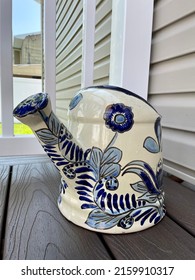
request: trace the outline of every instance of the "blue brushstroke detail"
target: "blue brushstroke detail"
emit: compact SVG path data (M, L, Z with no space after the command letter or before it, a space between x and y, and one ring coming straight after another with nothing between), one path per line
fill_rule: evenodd
M76 186L75 189L83 191L91 192L91 190L84 186Z
M62 147L62 151L64 149L69 142L69 140L67 140L63 143Z
M84 180L79 180L75 182L78 183L76 184L87 186L91 188L93 188L93 187L88 181Z
M94 209L98 207L97 206L93 204L82 204L81 209L92 209L90 208Z
M150 208L135 218L135 221L138 221L142 218L147 214L151 212L153 209L154 208Z
M160 221L161 217L160 215L154 219L154 224L156 224Z
M137 205L136 202L136 198L134 193L131 198L132 204L132 205L135 209Z
M118 206L118 196L119 195L115 194L113 196L113 205L115 209L119 212L120 212Z
M79 152L79 160L81 161L83 156L83 152L82 147Z
M158 214L157 211L153 214L152 215L150 218L149 222L152 223L155 218L157 215Z
M75 169L75 172L78 173L82 173L92 171L90 168L86 167L79 167Z
M77 191L78 194L82 196L90 196L91 197L87 192L83 191Z
M122 194L120 197L120 206L124 211L125 209L123 198L124 198Z
M84 196L80 196L79 198L81 201L92 202L94 201Z
M91 180L95 182L97 181L91 176L87 174L84 174L80 175L76 178L81 179Z
M76 162L78 161L79 157L79 150L80 150L78 146L76 146L75 154L75 158Z
M109 193L108 192L107 199L107 205L111 212L113 213L112 204L112 195Z
M104 192L101 197L100 206L101 204L101 209L104 210L105 210L105 204L106 192Z
M104 193L104 189L100 189L97 194L96 198L94 199L98 200L100 196Z
M130 201L130 197L128 192L125 196L126 207L129 209L131 209Z
M145 214L145 216L141 219L140 224L143 225L144 225L145 222L148 218L155 210L151 210L149 213Z
M70 156L70 160L73 160L74 157L75 145L76 147L75 143L74 143L71 149Z

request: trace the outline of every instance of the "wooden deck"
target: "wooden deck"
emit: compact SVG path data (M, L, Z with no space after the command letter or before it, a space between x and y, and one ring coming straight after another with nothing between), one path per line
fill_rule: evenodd
M57 207L56 202L58 195L58 186L60 183L60 177L53 164L46 160L34 160L33 163L23 164L18 164L16 160L12 165L0 163L0 255L0 259L12 259L16 260L21 259L79 259L83 260L98 259L130 259L134 260L153 259L177 260L180 259L195 259L195 192L167 178L164 179L166 198L167 215L159 224L142 232L124 235L110 235L95 233L79 227L66 220L60 213Z

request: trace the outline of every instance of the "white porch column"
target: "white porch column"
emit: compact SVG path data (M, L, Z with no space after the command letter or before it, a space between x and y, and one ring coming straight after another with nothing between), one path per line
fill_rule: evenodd
M44 52L45 56L44 58L45 80L45 91L49 94L52 104L52 108L55 113L56 101L56 1L44 1Z
M147 99L148 89L149 68L151 43L153 12L153 0L113 0L112 5L112 20L111 43L111 52L110 75L110 84L123 87Z

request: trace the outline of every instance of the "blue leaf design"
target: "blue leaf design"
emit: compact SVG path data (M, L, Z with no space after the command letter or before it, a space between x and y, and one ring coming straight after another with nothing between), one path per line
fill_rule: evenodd
M96 175L96 179L99 179L99 174L100 166L103 154L103 153L100 148L93 147L91 151L90 157L89 161L91 166L93 167L95 175Z
M125 170L122 174L123 175L127 173L134 173L138 175L142 180L146 186L149 192L153 194L160 194L160 191L157 189L156 184L156 177L153 183L150 177L146 171L148 171L147 167L145 172L145 170L144 170L139 166L136 167L131 167L126 169ZM127 166L131 166L131 164L131 163L127 165ZM150 175L152 176L151 172ZM133 166L133 163L132 165Z
M70 160L73 160L74 156L74 153L76 144L74 143L71 149L70 156Z
M115 193L113 196L113 206L119 213L120 211L118 205L118 195Z
M119 204L120 202L120 206L125 212L125 207L123 199L124 199L124 196L122 194L120 197Z
M139 221L140 221L140 225L143 226L146 221L148 220L149 223L153 223L152 222L155 224L159 222L164 215L164 213L160 214L157 208L155 207L141 207L143 208L139 208L139 210L134 210L132 213L132 217L134 217L136 222Z
M156 136L158 140L159 146L161 142L161 137L162 131L161 130L161 126L160 121L161 123L161 118L160 117L158 118L157 119L155 123L155 130Z
M109 176L116 177L120 174L121 166L119 164L115 163L114 164L112 163L108 163L110 164L105 164L101 167L100 172L101 177L107 177Z
M58 118L57 118L53 112L51 112L51 113L48 120L48 128L52 131L55 136L58 136L59 132L61 128L61 123Z
M99 209L96 209L91 212L90 213L86 221L86 224L91 227L95 229L99 229L103 230L111 228L118 224L119 220L123 218L123 217L127 215L127 213L120 215L115 216L109 215Z
M86 209L93 208L97 208L97 205L91 204L82 204L81 209Z
M132 205L135 209L137 206L135 194L132 194L131 200L132 204Z
M141 181L138 182L133 184L131 184L131 186L133 189L134 190L140 193L144 193L147 192L147 186Z
M87 180L80 180L76 181L77 184L90 187L90 188L94 188L93 187Z
M155 210L154 210L152 211L151 211L146 214L145 215L141 220L140 223L142 225L144 225L145 221L153 214Z
M151 215L149 222L152 223L154 219L155 219L158 214L157 210L156 212L153 212L155 213Z
M94 199L95 199L96 202L98 200L100 196L104 195L105 192L104 189L100 189L97 193Z
M142 210L145 210L139 215L135 218L135 221L138 221L142 218L149 213L153 213L154 208L153 210L153 208L146 209L148 208Z
M144 193L143 195L139 197L140 200L144 200L150 203L155 203L157 200L157 195L156 194L152 194L149 192Z
M79 196L79 198L81 201L92 202L92 203L94 202L90 199L84 196Z
M45 144L50 145L54 145L58 143L58 137L54 135L53 134L49 129L43 129L36 131L36 133L39 139Z
M154 221L154 224L156 224L160 221L161 217L160 215L156 217Z
M76 186L75 189L83 191L91 192L91 190L84 186Z
M91 195L90 195L85 191L77 191L78 194L82 196L86 196L91 197Z
M158 153L160 151L160 147L159 145L155 140L155 139L151 137L147 137L145 140L143 145L145 149L152 153Z
M110 148L107 150L106 151L103 155L103 157L101 163L102 165L110 163L118 163L121 159L122 155L122 151L117 148L112 147L114 148Z
M78 175L78 179L88 179L93 181L96 182L96 180L91 176L87 174L83 174L79 176Z
M130 196L128 192L125 196L125 200L126 206L128 209L131 209L130 198Z
M76 174L77 173L81 173L93 171L88 167L84 167L86 166L82 167L79 167L75 169Z

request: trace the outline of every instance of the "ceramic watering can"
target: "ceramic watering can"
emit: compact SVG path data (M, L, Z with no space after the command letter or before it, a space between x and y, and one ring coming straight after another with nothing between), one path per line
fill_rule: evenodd
M31 127L46 153L58 169L62 178L58 205L61 212L67 219L80 226L92 230L107 233L128 233L143 230L156 224L165 216L164 193L162 189L162 164L161 141L161 118L154 108L143 99L135 94L122 88L110 86L97 86L80 90L70 102L68 114L68 121L65 126L55 115L52 111L50 100L47 93L38 93L27 98L14 109L14 115L17 119Z

